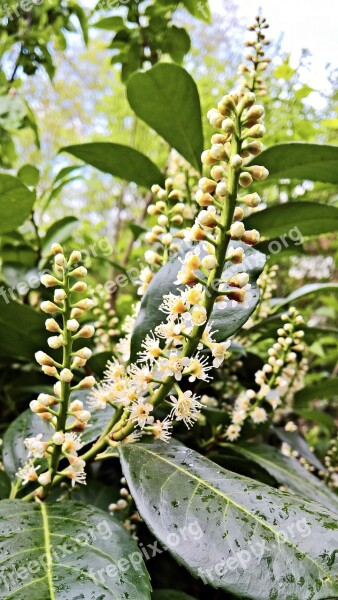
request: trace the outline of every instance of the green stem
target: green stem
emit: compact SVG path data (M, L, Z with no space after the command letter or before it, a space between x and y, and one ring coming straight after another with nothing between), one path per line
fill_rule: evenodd
M70 369L71 365L73 341L72 333L67 328L67 322L70 318L71 310L71 301L69 289L69 282L68 275L65 271L63 283L63 287L66 293L66 297L64 301L64 309L62 314L63 324L63 338L64 336L63 353L62 368ZM65 432L68 413L68 409L71 390L71 383L62 381L61 384L60 407L57 419L56 430L58 432ZM49 469L51 473L51 480L50 484L44 487L42 493L44 498L48 494L53 484L54 479L58 470L60 460L62 456L62 445L54 445L53 448L50 461Z

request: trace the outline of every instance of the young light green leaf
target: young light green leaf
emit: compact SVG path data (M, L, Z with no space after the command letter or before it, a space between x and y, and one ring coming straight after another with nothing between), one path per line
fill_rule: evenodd
M196 452L174 441L172 443L140 444L124 444L119 447L123 471L141 516L162 545L170 551L176 560L193 574L212 586L252 600L289 600L293 599L320 600L338 595L337 564L337 516L315 502L309 502L221 468Z
M0 557L2 582L1 591L1 600L68 600L76 598L114 600L125 598L132 600L150 600L150 590L149 577L143 562L142 555L132 538L120 522L96 507L73 502L43 503L26 503L19 500L12 501L4 500L0 502Z
M39 181L40 175L39 169L35 167L36 166L30 164L26 164L19 169L18 174L19 179L27 186L30 186L35 187Z
M31 191L24 185L20 179L10 175L4 174L0 174L0 212L1 216L0 227L0 234L2 234L14 230L24 223L25 220L30 216L35 199L35 192Z
M224 280L237 272L242 271L249 273L252 297L248 304L243 305L239 304L235 306L229 305L225 308L215 306L211 316L212 328L215 332L214 337L217 341L223 341L232 335L245 323L256 307L259 299L259 290L256 281L264 266L265 256L251 247L239 242L232 242L233 247L242 246L245 252L245 260L239 265L235 266L227 261L223 274ZM153 331L157 325L165 321L165 314L159 310L164 294L178 293L178 287L175 283L178 272L182 265L179 259L183 254L174 258L161 268L152 280L142 301L138 317L135 324L131 342L131 360L136 361L137 353L141 348L141 344L149 331ZM201 258L204 252L201 243Z
M252 461L256 462L278 481L278 483L284 485L290 491L305 499L315 501L333 512L338 513L338 496L323 483L302 466L295 458L285 456L276 449L265 444L255 445L251 444L231 445L232 450Z
M253 160L251 164L257 164L265 166L269 171L271 179L281 179L285 178L294 179L305 179L330 183L338 183L338 147L332 145L316 144L297 142L289 142L275 145L263 151L261 155Z
M203 136L200 101L196 84L187 71L177 65L171 64L160 64L143 73L136 73L128 80L127 91L129 103L136 114L158 133L199 171L201 170L201 154L203 150Z
M107 142L94 142L65 147L61 149L61 152L67 152L71 154L98 169L127 181L133 182L150 189L154 183L164 185L164 178L157 166L147 157L140 152L130 147L124 145Z
M254 213L245 219L244 222L247 229L256 228L259 230L261 235L268 239L276 238L281 236L287 238L288 236L301 244L304 236L311 236L318 235L336 230L338 225L338 208L332 206L311 202L294 202L270 207L262 211ZM283 241L281 240L280 244L283 249Z

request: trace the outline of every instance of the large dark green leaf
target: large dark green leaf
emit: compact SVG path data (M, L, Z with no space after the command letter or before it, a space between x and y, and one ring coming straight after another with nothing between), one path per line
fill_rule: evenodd
M1 328L0 343L0 355L15 357L21 357L31 361L35 352L46 347L46 338L44 330L45 317L40 313L34 310L29 306L18 303L12 299L12 295L4 288L0 288L1 297L0 300L0 324ZM14 297L18 295L14 293Z
M234 307L219 308L215 307L211 315L211 319L215 333L214 338L218 341L223 341L232 335L245 323L256 307L259 299L259 290L256 281L264 266L265 256L251 247L234 241L231 246L237 247L239 245L245 249L245 258L242 264L235 266L227 262L222 277L227 278L239 271L246 271L250 277L251 290L253 297L248 306L244 307L240 304ZM159 307L163 300L163 296L171 292L176 294L178 288L174 281L176 281L178 272L182 265L176 256L160 269L151 282L143 299L133 333L131 344L131 360L135 361L142 342L148 333L165 320L164 313L160 311ZM200 254L203 256L203 249Z
M163 186L164 178L157 166L147 157L140 152L130 147L119 144L107 142L95 142L65 147L60 151L69 153L100 170L130 182L134 182L149 189L155 182Z
M338 496L323 483L302 466L295 458L285 456L276 449L270 446L263 444L257 445L245 444L233 445L232 449L248 459L258 463L262 467L277 480L279 484L283 484L290 491L308 500L313 500L332 511L338 513Z
M283 299L274 299L273 304L279 308L288 304L293 303L309 295L316 294L320 294L327 295L327 293L333 292L338 293L338 284L334 283L311 283L303 286L294 291L290 295Z
M338 225L338 208L322 204L311 202L294 202L270 207L262 211L257 212L251 215L244 220L247 229L255 228L259 230L262 236L268 239L277 238L281 236L289 237L298 241L300 245L303 241L303 236L309 236L318 235L336 230ZM272 244L269 250L272 254L278 254L278 247ZM281 250L285 247L283 241L280 241Z
M174 441L170 443L120 445L120 452L123 471L140 513L148 526L164 547L168 548L179 563L211 585L252 600L320 600L338 596L337 566L334 559L338 549L337 531L338 525L336 515L314 502L309 502L221 468L192 450Z
M128 100L135 113L159 134L197 169L201 170L201 154L203 150L203 135L201 117L201 109L198 91L195 83L191 76L183 68L173 64L160 64L144 73L135 73L128 82L127 90Z
M35 199L35 193L27 188L20 179L6 174L0 174L0 234L6 233L19 227L30 215Z
M331 183L338 183L338 146L315 144L296 142L278 144L267 149L258 157L253 160L253 164L264 165L269 171L271 178L278 179L288 178L293 179L306 179Z
M27 461L27 449L24 443L24 439L28 437L34 437L41 433L44 435L44 440L50 438L54 431L49 424L41 419L28 408L16 418L10 425L4 434L3 443L3 461L7 473L11 478L15 478L15 474L20 467ZM105 410L93 412L90 422L91 426L85 429L81 436L82 441L86 444L92 443L99 437L110 420L114 411L109 408ZM72 400L76 399L81 400L87 409L86 402L88 392L84 391L73 392L72 396Z
M0 557L2 582L0 596L2 600L73 600L77 599L114 600L122 599L139 600L150 600L149 577L143 562L141 553L127 531L117 520L95 507L73 502L65 502L52 504L2 500L0 504Z

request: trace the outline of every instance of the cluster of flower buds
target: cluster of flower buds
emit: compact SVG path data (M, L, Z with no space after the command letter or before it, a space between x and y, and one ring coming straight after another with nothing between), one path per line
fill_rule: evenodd
M327 473L325 477L326 482L328 486L334 489L338 489L338 436L336 439L332 440L324 460L324 463L327 469Z
M145 240L148 244L157 246L158 251L146 250L145 257L146 262L151 265L160 266L168 260L170 254L175 254L178 250L178 246L174 239L180 237L179 229L181 228L185 218L185 210L184 195L182 191L173 187L173 180L167 177L164 189L157 185L152 185L152 192L156 201L148 206L148 215L157 217L157 224L153 226L149 232L145 234Z
M238 439L244 422L249 419L255 424L263 423L268 420L268 413L277 409L283 402L290 403L295 392L303 386L307 361L304 357L305 346L303 341L304 333L302 327L304 321L295 308L291 307L281 318L286 323L277 331L278 339L268 351L269 358L260 371L256 371L255 380L259 387L259 391L245 390L239 395L235 402L231 417L231 424L224 435L231 441Z
M119 513L123 512L123 516L127 515L123 522L123 525L132 536L135 541L138 541L137 530L138 524L143 521L136 509L134 501L127 486L126 478L122 477L120 481L122 486L120 490L119 489L120 498L117 502L111 503L108 508L111 514L115 515Z
M256 38L248 40L245 44L250 50L246 58L248 64L244 64L240 65L240 73L244 75L242 85L243 89L255 92L257 91L258 95L262 96L266 95L266 87L264 83L262 75L271 61L271 59L265 55L265 47L269 45L270 41L266 37L264 32L269 26L267 23L265 18L258 15L255 19L254 23L248 27L249 32L254 33L255 37Z
M94 288L90 288L90 294L94 302L93 315L95 315L96 321L94 322L95 332L93 340L97 352L101 352L112 351L115 344L116 340L121 334L120 330L117 329L118 321L115 310L111 305L109 293L102 284L100 284Z
M87 376L74 383L75 371L85 366L92 353L91 348L83 347L74 351L73 344L76 340L92 338L95 328L91 325L81 325L78 320L87 311L92 309L93 301L89 298L78 299L78 295L87 291L87 285L83 279L87 273L85 267L80 265L82 259L80 251L73 251L67 260L60 245L55 243L51 248L54 255L53 273L43 275L40 282L48 288L55 288L53 301L43 301L40 308L49 315L55 315L46 320L46 330L53 335L46 340L52 350L62 349L62 362L40 350L34 355L44 374L57 379L51 394L41 393L36 400L30 402L31 411L43 420L48 422L54 432L49 439L44 441L41 434L36 437L26 439L25 444L29 451L30 461L18 471L17 475L25 483L36 480L43 486L49 486L55 474L52 467L53 456L57 455L59 460L67 457L69 464L65 475L73 482L85 483L84 462L77 454L82 445L78 434L86 428L91 415L80 400L69 400L70 393L79 390L91 390L96 383L94 377ZM49 463L49 470L38 475L39 466L34 466L33 459L46 458ZM58 322L57 317L62 317L62 324Z

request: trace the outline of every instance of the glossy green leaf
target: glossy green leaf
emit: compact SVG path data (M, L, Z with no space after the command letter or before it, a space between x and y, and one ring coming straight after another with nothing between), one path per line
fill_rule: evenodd
M46 338L44 329L45 315L34 310L29 305L20 304L12 299L11 293L2 286L0 289L0 325L1 329L0 342L0 354L6 356L26 358L31 362L35 352L46 348Z
M124 444L119 447L123 471L141 516L163 547L167 547L177 561L205 582L239 596L254 600L319 600L338 596L337 563L337 516L320 505L280 491L222 468L190 449L174 441L168 444Z
M338 208L322 204L311 202L293 202L285 204L273 206L261 211L255 213L246 218L244 222L247 229L255 228L259 230L261 235L269 239L281 237L289 237L300 244L303 242L303 236L309 236L318 235L336 230L338 225ZM278 254L278 248L272 245L269 251L273 254ZM280 242L280 247L283 248L284 244L282 238Z
M35 187L39 181L40 175L39 169L37 168L33 165L27 164L20 168L18 172L18 176L21 181L27 186L31 186Z
M65 147L60 152L67 152L98 169L127 181L133 182L150 189L155 182L163 186L164 178L157 166L147 157L140 152L130 147L124 145L107 142L96 142Z
M0 504L0 558L2 582L0 595L2 600L73 600L77 599L114 600L122 599L139 600L150 600L150 590L149 577L143 562L141 553L127 531L117 520L95 507L74 502L50 503L28 503L17 500L13 501L3 500Z
M324 380L316 384L310 385L312 386L307 386L296 392L294 400L296 407L307 406L309 402L315 399L320 400L333 397L338 397L338 377L333 377Z
M242 246L245 251L245 258L242 264L235 266L227 261L223 274L223 278L228 278L235 273L241 271L247 272L250 277L251 291L253 295L251 301L245 306L238 304L234 306L229 305L224 308L214 307L211 317L214 332L214 338L218 341L223 341L232 335L245 323L256 307L259 299L259 290L256 281L264 266L265 256L253 248L237 242L232 242L233 247ZM141 348L141 343L149 332L154 330L156 326L165 321L165 314L159 310L164 294L177 293L178 287L175 283L178 272L182 266L179 257L175 257L160 269L153 278L142 301L138 317L135 324L131 342L131 360L136 361L137 353ZM203 249L200 256L203 256Z
M297 142L289 142L275 145L263 151L261 155L253 160L251 164L257 164L265 166L269 171L271 179L305 179L330 183L338 183L338 147L332 145L316 144Z
M328 293L338 293L338 284L334 283L311 283L303 286L299 288L290 294L286 298L282 299L275 299L274 304L279 308L295 302L304 298L310 295L317 294L321 294L325 295Z
M129 103L136 114L158 133L199 171L201 170L201 154L203 150L203 136L200 101L198 91L194 81L187 71L177 65L171 64L160 64L143 73L135 73L128 82L127 91Z
M27 409L18 416L10 425L4 434L3 443L3 461L7 473L11 478L15 478L15 473L27 460L28 452L23 440L28 437L35 437L41 432L46 440L52 436L54 431L49 424L40 418L29 409ZM114 411L110 407L109 409L100 411L94 411L91 418L90 425L80 436L84 444L89 444L97 440L110 420ZM89 392L83 391L78 392L73 392L72 397L73 400L77 399L82 401L86 407L86 400Z
M272 476L276 479L278 483L285 486L288 490L306 499L315 501L333 512L338 513L338 496L321 481L301 465L296 458L285 456L278 450L265 444L256 445L250 444L232 445L233 450L248 459L258 463L263 468Z
M0 234L2 234L14 230L24 223L25 220L30 216L35 199L35 193L27 188L20 179L6 174L0 174Z
M76 217L68 216L54 222L49 229L48 229L44 238L42 238L42 248L43 252L48 253L53 243L62 243L69 239L73 232L79 225L79 221Z

